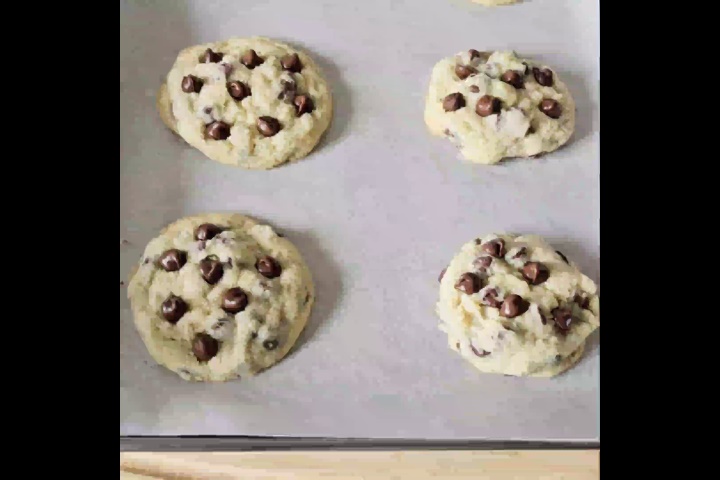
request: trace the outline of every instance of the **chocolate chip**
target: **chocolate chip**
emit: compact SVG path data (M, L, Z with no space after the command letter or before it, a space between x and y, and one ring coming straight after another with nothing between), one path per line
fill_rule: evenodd
M281 80L282 90L278 96L278 99L283 100L287 102L292 103L296 95L297 85L295 82L289 81Z
M438 282L441 282L444 277L444 276L446 272L447 268L444 268L441 272L438 278Z
M484 95L477 101L476 105L475 110L478 115L482 117L486 117L499 112L501 108L501 102L498 98L488 95Z
M574 297L573 301L579 305L582 309L589 309L590 304L590 300L589 297L580 294L576 294Z
M294 54L289 54L282 57L280 61L283 69L295 73L299 73L302 69L303 66L301 62L297 53L292 53Z
M464 97L461 93L453 93L446 96L443 101L443 107L445 112L452 112L464 107L466 104Z
M498 293L496 289L492 288L487 289L481 301L484 304L496 308L500 308L503 303L498 298Z
M297 118L306 113L311 113L314 109L314 104L310 97L306 95L299 95L294 98L293 103L296 108Z
M169 322L173 324L176 324L188 310L188 306L183 299L172 294L161 304L161 312L163 317Z
M546 68L540 69L535 66L532 70L534 78L540 85L545 86L549 86L547 87L553 86L554 81L553 80L553 72Z
M501 77L501 81L511 85L517 89L521 89L524 88L524 82L521 74L513 70L509 70L503 73Z
M176 271L182 268L182 266L187 262L187 256L186 252L176 249L171 249L162 253L158 261L160 265L165 271L170 272Z
M503 239L497 238L482 244L481 250L496 258L503 258L506 252L505 247L505 243Z
M255 266L259 273L267 278L272 279L277 277L281 275L282 269L280 265L273 257L269 256L264 256L257 260Z
M256 332L252 332L251 334L251 338L253 339L257 338L258 334Z
M251 70L260 65L264 63L264 60L260 57L258 55L252 48L243 54L241 58L241 63Z
M150 261L151 260L147 257L146 256L143 260L143 264L145 265L149 263Z
M233 81L227 83L226 87L228 92L232 98L239 101L251 95L251 91L250 87L246 84L242 82L238 81Z
M273 350L278 347L279 342L276 340L265 340L263 343L263 347L268 350Z
M265 137L271 137L277 134L282 128L278 120L272 117L266 116L262 116L257 119L256 126L258 131Z
M470 347L474 354L478 356L479 357L484 357L490 354L491 352L486 351L482 349L477 349L471 344L470 343Z
M460 343L458 342L457 341L455 345L457 350L460 350Z
M192 351L198 361L203 362L209 361L211 359L216 356L219 350L219 342L214 338L208 334L203 332L204 333L198 333L194 338L192 344Z
M183 78L181 84L181 88L183 92L188 93L199 93L204 83L201 79L197 77L192 75L188 75Z
M208 125L207 125L205 130L206 136L215 140L223 140L227 139L230 135L230 126L222 121L216 121Z
M520 296L515 294L509 294L505 299L502 304L500 308L500 315L507 318L513 318L519 316L526 312L529 307L528 303Z
M463 80L472 75L473 74L477 74L478 70L472 67L468 66L460 65L455 66L455 72L459 79Z
M473 93L479 93L480 90L478 86L476 85L471 85L469 88L469 90Z
M471 59L473 59L477 58L481 56L481 52L475 49L470 49L468 52L470 56Z
M561 252L557 250L556 251L556 252L563 260L564 261L568 264L570 263L566 256Z
M194 236L195 240L205 241L209 240L213 238L222 232L222 228L214 224L205 223L200 225L196 228L194 232Z
M473 265L478 268L483 269L485 269L491 266L492 262L493 261L491 257L487 256L479 256L473 261Z
M211 285L215 284L222 278L223 274L223 267L222 263L217 260L210 257L206 257L206 258L200 261L199 264L201 275L206 282Z
M215 52L209 48L204 51L204 52L200 60L203 63L216 63L221 61L223 57L223 54L219 52Z
M512 258L515 259L517 259L525 255L526 255L527 251L526 247L521 247L515 254Z
M550 99L543 99L538 108L546 115L551 118L556 119L560 117L562 113L562 108L560 104L556 100Z
M473 273L468 272L461 275L455 284L455 289L460 291L466 294L471 295L478 292L481 288L481 280L479 276Z
M234 314L245 310L248 304L248 295L239 287L229 288L224 294L222 301L222 308L225 312Z
M565 331L569 330L572 319L572 314L570 309L566 307L559 307L551 311L556 325L559 329Z
M549 269L543 264L539 262L526 262L522 268L521 272L526 281L532 285L538 285L544 283L549 277Z

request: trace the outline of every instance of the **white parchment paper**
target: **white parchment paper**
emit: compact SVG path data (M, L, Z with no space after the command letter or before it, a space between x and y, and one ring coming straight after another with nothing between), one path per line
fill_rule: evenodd
M462 0L202 0L120 1L120 132L121 236L131 242L120 249L120 274L123 281L149 241L162 227L184 215L212 211L238 211L274 225L297 245L312 270L317 288L317 303L306 330L289 358L258 377L222 384L190 384L153 363L134 328L125 289L120 287L120 435L245 435L514 440L599 440L599 347L597 334L580 365L556 379L523 379L479 374L448 348L433 311L438 292L437 277L462 243L492 230L543 234L599 283L599 16L597 0L527 0L511 7L483 8ZM336 118L316 152L300 162L268 172L244 171L211 161L166 131L155 109L155 91L181 48L203 42L253 34L274 37L308 50L323 69L334 92ZM492 168L462 164L450 142L429 136L423 122L424 97L432 66L442 57L468 49L510 49L542 59L558 71L577 101L577 128L571 143L557 153L532 161L519 160Z

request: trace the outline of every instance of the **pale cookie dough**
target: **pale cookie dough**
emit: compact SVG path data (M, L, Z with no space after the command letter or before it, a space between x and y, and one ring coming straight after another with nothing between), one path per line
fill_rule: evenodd
M251 376L281 360L289 351L305 326L314 302L314 287L310 272L297 249L286 239L281 237L270 227L238 214L209 214L180 219L167 227L147 245L142 258L132 275L128 287L128 293L137 329L150 354L157 362L189 381L224 381L240 376Z
M260 37L240 38L194 46L181 51L158 94L157 105L161 119L173 131L208 157L222 163L249 169L270 169L308 155L317 144L331 122L333 111L331 92L317 65L307 54L283 43Z
M482 372L519 376L552 377L570 368L582 357L586 339L599 325L599 298L595 283L579 271L578 267L538 236L530 235L490 234L465 244L440 276L439 300L436 306L436 311L441 320L440 329L447 333L449 346Z
M512 51L482 52L471 50L444 59L435 65L431 75L424 116L427 127L433 135L447 137L459 148L462 158L477 164L496 164L505 158L534 156L556 150L569 140L575 128L575 103L565 84L558 78L557 73L546 66L517 56Z

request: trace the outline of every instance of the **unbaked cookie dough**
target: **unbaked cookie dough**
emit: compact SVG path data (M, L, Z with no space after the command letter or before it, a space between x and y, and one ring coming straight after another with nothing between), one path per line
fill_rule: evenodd
M181 51L159 92L157 104L160 116L164 123L188 143L215 161L248 169L270 169L305 156L312 151L330 124L333 112L331 92L317 65L306 53L285 44L263 37L239 38L193 46Z
M459 149L462 157L471 162L481 164L496 164L505 158L535 156L556 150L569 140L575 128L575 103L570 93L555 71L543 64L519 57L512 51L480 52L476 50L469 50L441 60L433 69L426 98L425 122L431 134L449 138Z
M441 320L440 329L447 334L449 346L482 372L519 376L552 377L570 368L581 358L587 337L599 326L599 298L596 285L560 252L555 250L541 237L533 235L490 234L466 243L440 276L439 300L436 306L436 311Z
M310 272L297 249L286 239L279 236L270 227L238 214L207 214L180 219L167 227L147 245L141 260L129 280L128 293L136 327L151 356L159 363L188 381L225 381L240 376L251 376L280 361L289 351L305 326L314 302L314 287Z

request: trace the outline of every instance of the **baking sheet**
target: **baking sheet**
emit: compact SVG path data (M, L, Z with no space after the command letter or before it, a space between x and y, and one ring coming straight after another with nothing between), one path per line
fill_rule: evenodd
M254 378L222 384L188 383L152 362L134 328L125 289L120 287L120 435L242 435L433 439L595 441L599 439L599 333L594 336L584 359L569 373L554 379L524 379L480 374L449 349L434 312L438 291L437 276L465 241L493 230L543 234L599 284L599 18L597 0L527 0L513 7L483 8L462 0L256 1L120 1L120 236L130 242L120 248L120 274L123 281L149 241L165 225L185 215L213 211L236 211L256 217L283 232L300 249L314 275L318 299L308 325L292 353L283 362ZM181 48L204 42L254 34L273 37L307 50L323 69L335 96L335 118L324 140L309 158L269 172L244 171L211 161L166 131L155 109L155 91ZM493 168L462 164L450 142L429 136L423 122L424 97L431 69L440 58L471 48L482 50L509 48L549 63L567 83L577 102L577 128L571 143L558 152L533 161L515 161Z

